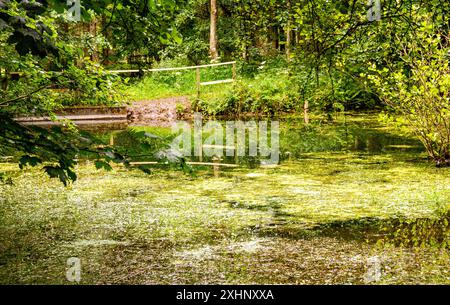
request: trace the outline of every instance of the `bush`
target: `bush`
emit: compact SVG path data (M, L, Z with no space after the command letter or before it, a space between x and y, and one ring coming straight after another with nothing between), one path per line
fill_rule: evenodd
M205 112L211 115L233 115L241 113L248 113L271 116L286 112L290 112L296 109L302 104L298 84L290 79L288 70L285 66L279 68L269 65L263 62L258 68L259 72L255 77L242 79L236 82L230 89L225 92L224 96L219 96L217 100L201 101L201 109Z
M413 36L405 37L402 41L403 45L401 52L402 62L388 63L387 67L380 68L375 66L371 67L376 73L370 77L381 98L396 111L402 114L406 124L414 131L425 147L431 159L439 166L450 166L450 71L448 54L449 46L443 46L441 37L434 34L432 29L425 21L423 25Z

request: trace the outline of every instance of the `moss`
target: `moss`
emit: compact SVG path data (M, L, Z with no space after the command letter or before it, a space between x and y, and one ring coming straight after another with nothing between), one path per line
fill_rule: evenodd
M85 282L104 282L103 272L112 272L114 279L120 278L121 268L140 268L140 264L121 261L119 269L106 271L102 262L118 250L127 258L135 247L150 247L149 256L164 258L167 264L180 261L171 257L184 249L214 245L219 255L211 259L217 268L230 268L229 262L243 264L247 259L231 260L223 256L224 247L259 236L267 236L270 244L296 247L301 239L307 238L306 231L322 223L367 218L389 219L401 216L412 218L433 216L440 207L450 202L450 176L446 170L438 170L425 164L408 163L385 156L368 156L334 153L317 153L273 169L241 169L227 172L223 178L192 178L176 173L159 172L151 176L122 170L109 173L94 170L90 165L79 166L80 180L68 188L59 186L36 170L30 169L15 177L13 186L1 185L1 246L1 278L3 283L64 283L64 257L79 256L95 269L86 274ZM258 281L262 283L287 281L282 274L269 272L266 276L254 274L256 266L244 266L250 271L235 271L229 280L236 282ZM290 254L274 252L273 257L282 261L274 263L292 271L288 265ZM180 282L190 283L204 280L191 275L178 274ZM349 241L334 240L341 247L349 248ZM358 240L356 248L348 251L355 251L365 244ZM387 160L387 165L380 169L379 160ZM95 242L111 240L117 243L101 243L95 246ZM12 170L9 164L2 164L2 169ZM326 278L326 274L316 279L318 283ZM183 264L191 260L187 257L182 260ZM263 247L257 251L269 251Z
M151 176L117 167L113 172L98 171L89 163L78 166L79 180L67 188L48 178L38 169L18 170L16 165L4 163L0 165L0 170L13 178L14 185L0 184L0 283L52 283L69 284L65 278L66 259L79 256L82 263L82 283L196 284L201 283L290 283L294 284L363 283L370 257L379 256L383 267L381 283L449 283L449 248L444 244L384 242L375 243L382 230L374 230L387 223L397 223L402 234L388 237L396 241L405 236L410 239L413 233L439 232L439 242L450 240L448 225L442 217L450 201L450 169L436 169L414 151L400 149L375 153L360 151L325 151L305 152L275 168L238 168L224 171L220 178L214 179L210 170L201 170L195 178L175 172L155 171ZM415 229L419 223L427 223L426 231Z

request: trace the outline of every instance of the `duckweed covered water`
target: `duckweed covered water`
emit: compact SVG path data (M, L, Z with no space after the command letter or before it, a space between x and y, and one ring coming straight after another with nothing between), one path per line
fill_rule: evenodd
M419 143L410 136L398 134L369 117L359 116L332 123L320 122L308 127L294 121L282 123L281 136L282 163L276 168L254 168L241 159L241 168L222 170L220 178L214 178L210 168L199 168L196 177L157 169L150 175L117 167L112 172L98 171L89 161L78 166L79 180L66 188L47 177L37 169L18 170L15 164L2 163L0 168L12 178L13 184L0 184L0 283L17 283L70 284L65 277L68 257L81 258L81 284L113 283L124 284L189 284L212 283L247 284L345 284L352 283L391 284L450 283L449 236L450 169L437 169L428 163ZM381 278L376 281L367 276L371 270L374 257L381 263Z

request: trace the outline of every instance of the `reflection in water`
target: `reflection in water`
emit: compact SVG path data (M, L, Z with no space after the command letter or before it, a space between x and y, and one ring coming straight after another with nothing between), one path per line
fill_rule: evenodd
M332 123L316 120L305 126L303 118L280 120L280 132L279 137L280 143L280 162L302 158L304 153L325 152L352 151L374 154L405 152L424 152L421 143L415 139L397 134L392 130L388 130L380 123L368 115L362 116L348 117L342 122L338 120ZM113 130L106 128L99 129L94 125L88 129L94 134L104 140L105 144L114 144L135 152L139 155L145 155L145 151L141 150L140 144L134 137L135 132L144 131L158 136L165 139L168 144L181 134L176 134L168 127L141 126L137 127L128 127L124 129ZM252 168L265 163L267 158L261 156L260 152L255 156L250 153L249 132L248 130L245 142L245 156L236 156L236 153L231 155L224 144L222 163L233 163ZM192 148L192 157L186 158L191 161L199 161L198 153ZM212 157L208 157L202 154L201 162L212 162ZM202 135L203 143L212 135L204 131ZM194 125L191 121L186 123L191 127L191 135L194 139ZM225 130L227 122L220 122ZM222 143L227 143L225 133ZM270 125L268 124L268 133L270 138ZM206 120L202 124L209 124Z

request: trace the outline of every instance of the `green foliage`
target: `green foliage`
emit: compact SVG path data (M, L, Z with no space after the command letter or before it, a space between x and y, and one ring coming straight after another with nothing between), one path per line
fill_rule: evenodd
M93 101L97 103L109 101L115 102L117 94L114 90L114 80L99 67L86 60L81 68L73 63L76 50L74 45L58 38L57 22L65 19L62 15L57 16L43 8L43 3L20 1L9 1L1 3L0 10L2 25L0 32L0 66L9 71L17 71L21 73L19 80L9 79L9 75L5 75L0 93L0 144L3 152L14 152L22 155L19 160L19 166L44 164L43 168L50 177L57 178L66 185L71 181L77 180L74 170L77 154L82 150L90 151L95 154L102 154L102 150L92 150L92 142L83 139L69 123L68 129L56 127L49 130L37 127L27 127L14 122L13 117L22 114L53 115L53 111L62 106L64 100L76 100ZM63 72L44 71L50 62ZM67 90L64 94L55 93L56 88Z
M402 36L397 39L403 43L403 47L399 52L402 62L387 61L386 67L379 67L374 63L372 68L375 73L369 77L383 100L395 110L402 114L408 126L412 128L427 150L430 157L438 166L450 166L450 101L449 46L442 44L442 38L448 41L448 37L436 36L430 23L423 21L422 27L416 30L414 34Z
M59 14L47 5L47 1L0 1L0 68L20 73L18 79L12 79L8 73L4 75L0 92L0 153L18 155L20 167L43 165L43 169L51 178L57 178L65 185L77 178L74 170L79 154L96 159L96 167L109 169L111 162L129 165L126 153L121 153L110 147L101 146L98 141L85 134L80 134L72 124L65 122L63 128L57 127L50 129L24 126L15 122L14 117L21 115L42 115L54 117L54 111L65 105L117 105L123 97L120 93L121 79L106 72L102 66L86 57L75 39L63 32L68 21L65 12ZM136 1L125 5L112 1L106 1L103 5L118 5L116 13L128 13L130 17L139 18L144 14L150 14L148 3L157 3L157 7L151 7L152 11L159 9L172 9L171 1L146 2L141 11L131 14ZM98 4L90 6L92 9L104 12L107 8ZM167 39L170 35L161 27L156 31ZM146 20L144 25L140 22L134 25L146 26L155 21L156 16L152 21ZM110 15L111 23L115 24L112 19L118 16ZM92 16L92 12L88 12L87 17ZM142 34L143 27L138 32Z
M383 243L391 243L402 246L416 247L420 247L424 248L428 246L439 248L450 248L450 214L447 209L444 214L434 218L413 219L415 220L407 219L399 219L390 223L390 224L384 227L382 231L387 235Z
M74 143L82 138L77 138L76 134L69 131L65 133L58 127L54 127L51 131L37 127L25 127L15 122L5 115L0 113L1 125L0 141L4 149L10 149L23 153L19 160L19 166L22 168L27 165L35 166L43 163L50 164L45 166L44 169L51 177L57 178L66 185L70 180L75 181L76 176L73 170L76 163L75 159L79 150Z
M259 115L267 115L271 116L295 110L296 106L300 104L300 97L295 84L292 84L286 76L287 69L271 75L261 74L250 80L240 81L231 88L222 103L213 103L211 102L205 103L205 109L201 106L208 114L228 114L251 113Z
M174 14L179 11L179 5L185 1L179 0L129 0L125 1L109 0L95 1L97 0L82 0L82 21L89 21L100 18L104 21L101 34L107 37L107 45L116 51L109 55L109 60L117 61L136 52L145 55L155 56L161 48L170 43L181 43L181 38L177 30L173 25ZM52 1L52 7L61 11L68 7L64 7L59 0Z

